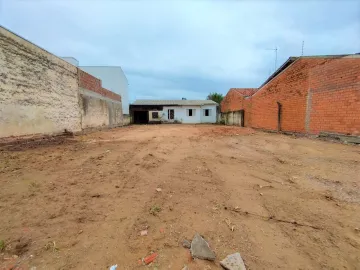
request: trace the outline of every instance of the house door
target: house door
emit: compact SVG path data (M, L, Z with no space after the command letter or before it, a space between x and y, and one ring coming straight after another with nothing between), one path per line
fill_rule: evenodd
M174 120L174 109L169 109L168 112L168 119L170 120Z

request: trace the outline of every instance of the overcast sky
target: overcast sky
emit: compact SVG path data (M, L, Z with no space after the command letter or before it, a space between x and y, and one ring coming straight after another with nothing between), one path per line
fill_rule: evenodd
M360 1L345 0L339 1L312 0L274 1L217 1L195 0L191 1L91 0L0 0L0 24L45 49L59 56L72 56L79 60L80 65L114 65L122 67L129 81L129 95L131 101L141 98L168 99L204 99L209 92L219 92L225 94L230 87L258 87L274 70L274 51L265 50L278 47L278 67L290 56L297 56L301 54L302 40L305 42L304 55L360 53Z

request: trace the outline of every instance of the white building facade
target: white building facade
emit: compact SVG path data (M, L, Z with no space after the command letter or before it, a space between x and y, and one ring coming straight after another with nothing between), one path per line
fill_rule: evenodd
M131 112L134 123L167 123L171 122L188 124L205 123L216 123L217 120L218 104L210 100L140 100L136 100L131 106Z

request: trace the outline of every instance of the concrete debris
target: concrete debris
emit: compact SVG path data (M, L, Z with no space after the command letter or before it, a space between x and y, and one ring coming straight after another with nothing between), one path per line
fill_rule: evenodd
M157 193L158 192L161 192L163 190L160 188L156 188Z
M214 261L216 257L215 253L211 250L208 243L197 233L196 233L192 241L191 246L191 253L192 257L193 257L206 260Z
M221 262L220 260L220 265L224 268L228 270L246 270L245 264L244 263L241 257L240 253L235 253L230 255L229 255L224 259Z
M185 239L182 241L182 245L185 249L186 248L190 249L191 248L191 244L190 241L189 241Z

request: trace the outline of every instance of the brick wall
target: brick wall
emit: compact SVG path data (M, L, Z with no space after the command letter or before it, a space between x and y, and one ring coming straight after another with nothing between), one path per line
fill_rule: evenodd
M281 131L299 132L302 133L306 132L305 127L305 119L306 115L307 99L309 80L309 73L310 69L316 66L321 65L332 60L333 59L319 58L302 58L298 59L272 80L262 87L257 93L252 96L252 127L270 130L278 130L278 102L282 105L281 123Z
M231 88L227 94L224 98L220 105L221 107L221 112L224 113L235 111L244 110L245 114L245 126L251 126L251 99L247 97L250 96L256 92L258 90L255 88Z
M101 80L80 69L78 69L79 79L79 87L95 92L103 96L117 101L121 101L121 96L113 92L106 89L101 86Z
M360 58L344 58L335 60L330 63L313 68L310 72L310 83L309 83L311 99L309 127L309 132L316 134L322 131L326 131L347 134L360 135Z
M278 101L281 105L281 118L280 125L282 131L317 134L321 131L329 131L348 134L360 134L360 88L359 84L360 78L360 58L327 58L315 57L313 58L299 58L250 97L246 98L235 89L230 89L221 105L221 111L225 113L231 111L245 110L245 125L268 130L278 130Z

